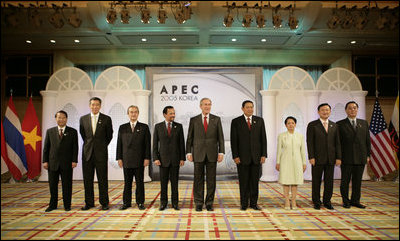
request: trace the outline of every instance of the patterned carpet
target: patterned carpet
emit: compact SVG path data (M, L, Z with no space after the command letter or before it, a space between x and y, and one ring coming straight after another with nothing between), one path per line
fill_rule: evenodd
M123 181L109 181L110 209L102 212L96 198L97 207L88 211L80 211L84 203L83 182L74 180L73 189L72 210L66 213L63 208L61 190L58 209L48 213L44 212L49 201L48 183L31 183L1 184L1 239L89 239L93 240L110 239L150 239L154 240L185 239L248 239L252 240L265 239L283 240L292 239L337 239L378 240L382 239L399 240L399 184L391 182L378 182L364 181L361 202L368 207L364 209L355 208L345 209L341 206L341 198L339 188L340 181L336 180L332 202L336 210L331 211L324 208L313 210L311 202L311 183L307 182L299 188L298 210L283 210L284 201L281 184L275 183L260 183L260 193L259 204L264 210L256 211L250 209L243 211L239 210L239 190L237 181L218 181L213 212L196 212L193 207L192 181L180 181L180 211L176 211L170 207L164 211L159 211L160 183L156 181L145 184L146 195L145 210L138 210L136 205L122 212L118 208L122 203ZM98 198L98 193L95 189L95 197Z

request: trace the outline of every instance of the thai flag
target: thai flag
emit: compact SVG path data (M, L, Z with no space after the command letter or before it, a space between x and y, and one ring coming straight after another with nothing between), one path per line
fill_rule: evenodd
M21 124L19 119L14 105L11 96L7 107L3 123L4 132L5 138L8 157L11 162L7 164L11 173L16 180L20 180L23 175L27 173L27 165L25 149L24 144L24 140L22 134ZM11 164L12 168L9 168Z

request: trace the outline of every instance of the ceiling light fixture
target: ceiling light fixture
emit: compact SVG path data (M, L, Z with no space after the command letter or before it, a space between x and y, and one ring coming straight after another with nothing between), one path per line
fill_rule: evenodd
M274 12L272 20L273 26L275 29L283 27L282 26L282 19L280 14L278 14L278 9L280 8L280 4L276 7L275 8L273 12Z
M232 42L236 42L238 40L236 38L232 38L231 40Z
M175 19L178 24L182 24L186 22L183 11L181 9L179 12L178 10L175 14Z
M30 40L26 40L26 43L31 44L33 42Z
M327 43L330 44L334 41L331 40L328 40Z
M264 42L268 41L264 38L260 40L262 41L260 42Z
M337 1L336 3L336 8L332 10L332 15L328 22L327 21L327 26L331 29L336 29L340 23L340 19L338 15L338 10Z
M292 7L290 4L289 9L289 14L288 25L292 31L293 30L294 30L298 28L298 22L299 22L294 14L294 12L295 4L293 8Z
M129 19L131 18L129 12L130 11L126 8L126 4L124 4L124 8L122 9L120 13L121 17L121 23L125 24L129 24Z
M76 39L73 41L76 43L80 43L80 40Z
M368 22L369 8L368 6L364 6L356 17L355 16L354 22L354 26L359 30L360 30L364 29Z
M37 9L33 9L29 8L29 18L32 25L36 27L40 27L41 26L43 22Z
M227 13L224 18L223 23L224 26L227 27L231 27L234 21L234 19L230 12L230 8L228 8Z
M82 22L82 19L80 18L78 13L76 11L76 6L73 11L73 12L68 19L68 23L75 28L81 27L80 26Z
M243 18L242 22L242 26L247 28L248 26L249 28L252 22L252 15L248 13L246 13Z
M170 39L172 40L170 41L174 41L174 42L178 40L174 37Z
M356 44L356 41L354 40L349 43L353 44Z
M55 9L55 13L50 16L49 21L55 28L62 28L64 26L64 22L63 15L61 13L60 8L56 6L53 3L53 8Z
M52 40L49 41L54 44L55 42L56 44L56 41L52 39Z
M166 12L163 8L163 6L161 2L160 4L160 9L159 7L157 22L160 24L165 24L165 23L167 16Z
M265 26L265 17L261 12L260 10L260 12L256 17L256 21L258 29L259 28L264 28Z
M11 4L8 4L8 7L12 9L12 12L6 15L6 21L7 25L8 25L14 28L18 26L20 24L20 20L18 16L17 15L18 12L17 7Z
M348 29L352 27L353 26L353 22L352 9L353 11L356 7L357 6L353 6L352 8L346 8L346 6L344 6L345 11L345 15L342 21L341 20L341 25L342 29Z
M113 4L111 4L111 8L108 11L106 18L107 23L112 24L114 24L117 18L117 13L115 9L114 8Z
M145 5L144 9L141 10L141 22L145 24L151 23L150 22L150 17L151 19L150 12L147 8L147 5Z

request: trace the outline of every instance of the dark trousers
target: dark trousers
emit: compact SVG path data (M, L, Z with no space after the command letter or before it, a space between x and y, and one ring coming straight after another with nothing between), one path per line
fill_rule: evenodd
M62 187L62 191L64 208L70 208L71 206L72 188L72 177L73 175L72 168L67 170L61 170L60 168L56 171L54 171L48 170L48 177L51 199L50 197L49 207L53 208L57 208L58 202L58 188L59 178L61 175Z
M108 189L108 162L102 163L97 161L93 153L89 161L83 161L82 166L84 182L85 196L85 202L87 206L93 207L95 206L94 197L94 172L96 171L98 181L99 195L99 201L102 206L108 206L109 202Z
M364 171L365 165L350 165L342 164L341 167L341 181L340 190L343 202L343 204L356 204L360 202L361 193L361 189L362 175ZM350 179L352 183L352 188L351 201L349 198L349 189Z
M179 198L178 197L178 190L179 170L179 166L173 167L175 166L170 165L169 167L164 167L160 166L160 174L161 192L161 196L160 200L162 205L164 205L168 204L168 183L170 180L171 184L171 199L172 205L177 206Z
M312 198L313 204L321 204L320 197L320 191L322 175L324 176L324 184L323 203L326 204L331 204L331 199L333 192L333 183L334 169L334 165L314 165L316 166L312 166Z
M136 197L136 203L139 204L144 204L145 199L144 184L144 167L139 167L137 168L123 168L124 174L124 184L123 199L123 203L127 206L131 206L132 200L132 189L133 177L135 177L136 187L135 195Z
M194 199L196 206L199 205L199 206L204 204L209 205L213 205L214 198L215 194L216 184L216 170L217 162L210 162L206 156L204 162L194 162L194 186L193 184ZM204 201L204 168L206 168L206 181L207 191L206 198Z
M261 165L252 163L248 165L239 164L237 167L239 180L240 194L240 198L241 206L244 207L248 207L249 201L250 199L250 206L254 206L257 205L258 196L259 192L259 174Z

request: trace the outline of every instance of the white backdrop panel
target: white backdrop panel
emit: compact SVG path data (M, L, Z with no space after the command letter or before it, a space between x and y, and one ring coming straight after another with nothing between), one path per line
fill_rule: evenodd
M219 163L217 167L217 175L237 176L236 167L232 159L230 144L230 125L232 119L242 114L241 107L242 102L247 99L252 100L256 105L256 93L258 93L256 82L256 73L246 74L216 73L218 74L200 73L191 73L183 74L175 73L173 74L153 74L153 125L164 120L162 112L163 108L168 105L174 106L176 113L176 121L183 124L185 140L186 141L187 134L190 118L201 113L200 102L202 98L207 97L212 100L212 108L211 113L220 116L223 127L225 142L225 150L226 154L223 162ZM193 177L193 163L187 162L180 170L181 176ZM153 172L158 173L158 168L154 168Z

